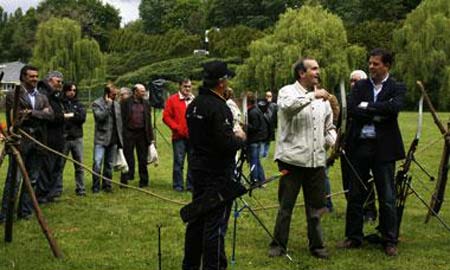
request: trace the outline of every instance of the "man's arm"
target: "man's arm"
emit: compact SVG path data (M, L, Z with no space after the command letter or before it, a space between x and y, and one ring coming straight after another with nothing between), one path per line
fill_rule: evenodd
M174 104L172 100L172 98L169 98L166 103L166 105L163 112L163 121L172 131L176 131L179 129L179 125L178 124L175 120L174 118L175 118L176 109Z
M111 113L111 109L110 106L103 106L100 104L96 102L95 101L92 105L92 108L95 120L101 122L106 121Z

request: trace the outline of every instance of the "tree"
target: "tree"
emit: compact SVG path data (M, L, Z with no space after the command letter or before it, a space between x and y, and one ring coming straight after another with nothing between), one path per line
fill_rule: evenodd
M220 29L220 31L213 31L209 32L208 36L209 40L209 50L211 55L213 56L225 58L228 57L239 57L242 59L247 58L249 55L248 46L252 41L263 37L265 35L257 29L256 29L241 25L236 26L228 28Z
M407 93L407 98L408 104L413 104L417 102L419 95L419 91L414 91L416 88L416 80L422 80L427 88L430 92L431 97L440 110L448 110L450 107L450 46L450 2L446 0L425 0L413 11L408 15L402 28L394 32L394 38L393 47L396 54L396 61L395 70L396 74L400 75L410 89Z
M280 19L276 25L273 33L251 43L250 48L250 56L238 69L236 83L241 90L248 89L256 90L279 89L282 85L293 82L292 65L299 57L311 56L318 60L321 67L321 75L323 86L331 90L338 84L340 79L348 76L347 47L347 37L342 21L336 16L331 14L319 6L305 6L298 10L289 9Z
M39 21L44 22L50 18L54 17L63 18L69 18L78 22L81 26L83 35L94 38L103 50L107 49L110 39L109 34L112 30L120 28L120 23L121 19L119 15L119 10L108 4L103 4L102 0L45 0L38 5L37 12L39 16Z
M288 7L292 7L296 8L300 6L303 1L287 0L230 0L226 1L218 0L212 0L208 2L207 11L207 27L231 27L237 25L244 25L253 28L264 29L273 25L278 19L279 15L283 13Z
M176 0L142 0L139 6L139 13L140 17L143 21L145 33L158 34L164 33L167 29L164 28L163 25L164 18L170 10L176 3Z
M204 1L198 0L142 0L139 6L139 13L144 25L144 32L151 34L163 34L170 30L183 30L192 34L202 34L205 29Z
M63 19L53 18L39 25L36 36L36 46L34 47L32 63L39 67L42 74L52 70L58 70L62 72L66 80L70 80L79 83L89 82L95 80L104 80L105 76L105 70L104 57L97 42L93 39L81 37L81 27L77 22L66 18Z

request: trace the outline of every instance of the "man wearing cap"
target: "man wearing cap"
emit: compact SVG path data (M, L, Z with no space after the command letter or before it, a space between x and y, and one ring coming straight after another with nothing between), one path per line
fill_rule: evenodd
M228 86L227 79L235 74L227 68L227 64L219 61L212 61L204 64L204 73L203 84L200 88L198 97L188 106L186 114L189 136L189 141L192 147L192 151L190 159L190 165L193 182L193 200L197 199L211 191L217 190L217 187L223 186L232 181L232 176L236 151L245 144L246 134L241 130L233 131L233 117L223 95ZM224 248L224 240L232 202L230 201L221 204L206 214L188 223L185 238L185 251L182 269L187 270L196 269L215 270L228 268Z
M303 188L309 245L309 249L312 255L319 258L327 258L328 254L324 246L320 221L322 214L326 212L325 183L326 145L330 146L334 144L336 136L331 107L328 101L330 95L325 89L318 89L320 77L320 69L316 60L311 58L303 58L296 62L293 69L296 80L295 84L287 85L280 89L278 97L278 108L279 134L277 141L275 156L280 171L287 171L288 173L282 176L279 183L278 198L280 205L277 216L274 232L274 239L271 243L268 255L271 257L283 255L286 251L292 214L300 188Z
M188 130L186 120L186 108L191 103L195 96L191 93L192 87L191 80L186 78L179 82L179 91L168 98L163 114L163 122L171 129L172 133L173 159L173 190L180 192L184 190L183 182L183 174L184 160L187 154L189 158L190 147L188 141ZM192 190L191 175L188 165L186 180L186 188L189 192Z
M50 71L45 78L37 84L39 92L46 95L54 113L54 119L47 121L47 132L52 135L48 137L47 146L59 152L63 152L65 142L64 135L64 108L61 94L62 88L63 74L58 71ZM43 157L43 164L37 184L37 189L36 191L39 202L44 203L53 201L55 198L60 197L63 189L62 174L63 167L62 164L62 157L47 151Z

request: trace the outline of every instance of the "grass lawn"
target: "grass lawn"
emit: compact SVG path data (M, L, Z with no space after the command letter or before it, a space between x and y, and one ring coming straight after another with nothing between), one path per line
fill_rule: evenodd
M158 269L157 225L162 224L162 269L180 269L183 255L185 226L179 216L180 206L129 189L123 190L115 186L112 194L102 193L95 195L90 192L93 177L88 173L84 174L88 192L87 197L76 197L73 166L67 164L64 176L64 193L59 202L42 206L46 218L64 255L64 259L59 260L54 258L36 220L15 222L13 242L8 244L0 240L0 269L45 269L49 270L104 269ZM267 250L270 239L248 211L244 210L238 220L236 262L233 267L230 262L229 269L245 270L306 269L450 269L450 232L434 219L428 224L424 224L426 209L413 194L408 198L402 225L398 257L387 258L380 248L366 244L359 250L340 250L335 248L336 242L344 239L345 208L346 202L343 194L332 198L336 210L322 219L325 240L332 259L324 261L311 257L307 248L306 224L304 210L300 205L294 212L290 233L289 250L295 264L284 258L267 258ZM160 163L158 167L149 166L150 184L148 190L175 200L189 202L191 193L176 193L172 191L172 150L158 132L158 149L160 156ZM430 113L425 113L423 130L416 158L432 175L437 176L443 141L428 145L441 135L433 123ZM276 205L277 183L271 183L266 188L253 191L253 197L244 197L253 208ZM414 164L411 169L413 187L429 202L434 185ZM408 147L415 134L417 114L405 112L399 117L406 147ZM93 115L88 113L88 120L85 126L85 164L92 167L93 131ZM275 223L276 208L256 212L271 232ZM342 190L339 162L330 171L333 193ZM267 176L277 173L275 163L270 159L264 159L263 163ZM450 204L445 201L441 211L442 218L450 223ZM232 229L231 219L226 244L227 256L231 257ZM161 122L158 113L158 129L170 141L169 129ZM0 169L0 192L5 180L7 161ZM375 231L375 224L368 224L364 230L369 233ZM4 227L0 226L0 237L3 238ZM114 173L114 180L119 181L119 173ZM133 180L130 185L138 186L138 180ZM449 113L440 115L445 121ZM273 157L273 143L269 157ZM301 197L297 202L304 202ZM447 188L447 199L450 194Z

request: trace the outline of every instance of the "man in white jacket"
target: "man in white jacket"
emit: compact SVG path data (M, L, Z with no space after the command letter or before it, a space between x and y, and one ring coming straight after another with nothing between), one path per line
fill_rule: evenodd
M321 215L326 212L325 183L326 147L334 144L336 137L336 133L333 121L332 110L328 101L330 95L325 89L319 89L320 69L317 61L311 58L303 58L294 65L294 75L296 79L296 83L282 87L278 95L278 136L276 146L275 157L280 171L284 174L280 179L278 195L280 205L277 216L274 232L274 241L270 244L269 257L282 256L286 251L292 212L300 189L303 185L309 245L310 252L314 256L320 258L327 258L328 254L324 246L320 222Z

